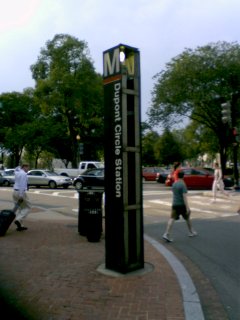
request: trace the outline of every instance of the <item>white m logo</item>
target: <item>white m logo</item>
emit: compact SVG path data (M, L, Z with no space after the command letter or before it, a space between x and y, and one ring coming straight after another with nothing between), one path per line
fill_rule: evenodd
M112 57L112 61L110 57L110 52L106 52L104 55L104 77L110 76L112 75L120 72L120 65L119 52L119 48L116 48L113 53Z

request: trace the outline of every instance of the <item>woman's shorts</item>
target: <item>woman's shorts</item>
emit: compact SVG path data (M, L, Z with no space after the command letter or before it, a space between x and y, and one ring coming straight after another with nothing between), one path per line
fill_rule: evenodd
M181 216L186 220L190 219L189 218L189 214L187 212L186 206L184 205L180 205L182 206L172 206L171 218L175 220L179 220L180 216Z

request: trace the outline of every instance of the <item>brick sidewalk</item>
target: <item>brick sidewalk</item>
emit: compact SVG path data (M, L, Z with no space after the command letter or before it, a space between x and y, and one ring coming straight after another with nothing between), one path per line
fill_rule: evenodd
M136 275L117 277L106 276L98 272L97 268L105 261L105 244L104 239L97 243L89 243L85 237L80 236L77 231L77 220L69 219L58 221L31 219L32 213L26 221L29 230L22 232L16 232L14 224L10 227L5 237L0 238L1 247L0 262L0 285L2 293L7 299L11 307L15 306L18 311L23 315L20 319L43 320L119 320L184 320L184 313L181 292L176 276L166 261L149 243L145 241L145 261L155 266L153 271L143 275ZM14 319L10 317L4 320Z

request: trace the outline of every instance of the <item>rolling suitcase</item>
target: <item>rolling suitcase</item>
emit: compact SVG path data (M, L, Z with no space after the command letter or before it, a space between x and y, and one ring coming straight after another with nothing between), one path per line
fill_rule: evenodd
M14 210L5 209L0 212L0 236L4 236L6 233L11 224L15 218L16 216L16 214L15 214L19 206L17 203L13 209Z

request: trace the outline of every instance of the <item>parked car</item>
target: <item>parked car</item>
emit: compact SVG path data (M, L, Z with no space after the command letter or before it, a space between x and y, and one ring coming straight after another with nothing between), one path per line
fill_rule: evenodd
M183 168L179 169L182 171L183 169L184 173L184 180L186 184L188 189L211 189L212 187L213 182L214 178L214 174L208 170L190 167L191 168ZM171 186L173 182L172 173L167 177L165 184L167 186ZM222 180L224 181L225 187L227 187L226 184L231 182L226 179Z
M184 171L184 180L188 189L211 189L214 178L213 174L206 170L193 168L192 167L190 168L181 168L180 171ZM168 186L172 186L173 182L173 178L172 173L170 173L166 180L165 185Z
M78 190L80 190L84 188L89 188L93 187L100 188L104 188L104 168L96 168L94 169L89 169L85 171L73 180L73 186Z
M4 176L6 183L5 185L13 185L15 181L15 169L5 169L2 174ZM10 184L7 183L10 182Z
M6 176L5 176L4 172L1 172L0 175L0 185L3 186L10 186L14 184L14 179L10 178L12 177Z
M163 169L161 172L157 172L156 178L156 182L161 183L165 183L166 180L168 176L171 172L171 170L169 169Z
M47 170L29 170L27 174L28 176L28 185L31 186L41 187L42 186L47 186L52 189L59 187L67 188L72 185L72 180L71 178L62 176L54 172Z
M15 169L5 169L4 172L6 175L13 176L15 175Z
M225 174L223 180L225 188L229 188L233 187L234 183L233 174L233 169L231 168L226 168L225 170ZM214 169L210 167L206 167L202 168L199 169L203 169L208 171L214 175Z
M160 167L144 167L142 170L142 177L144 181L155 181L156 179L157 173L162 172L164 169Z

